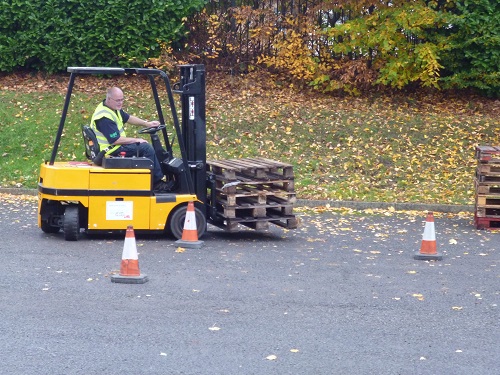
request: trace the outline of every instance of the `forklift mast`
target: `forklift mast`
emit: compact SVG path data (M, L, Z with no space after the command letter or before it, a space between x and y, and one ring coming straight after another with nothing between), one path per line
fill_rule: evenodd
M181 137L186 154L189 171L194 187L194 192L205 207L207 191L206 182L206 109L205 86L205 69L204 65L198 64L180 65L180 81L174 85L174 93L180 94L182 114Z

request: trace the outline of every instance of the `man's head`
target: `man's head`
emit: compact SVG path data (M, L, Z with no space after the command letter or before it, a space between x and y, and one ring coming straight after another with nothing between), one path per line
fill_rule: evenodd
M114 110L119 110L122 108L124 97L123 93L121 89L117 87L112 87L107 90L105 104L110 108Z

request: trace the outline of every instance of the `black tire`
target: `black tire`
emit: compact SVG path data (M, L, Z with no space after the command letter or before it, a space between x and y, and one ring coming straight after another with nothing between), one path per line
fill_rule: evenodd
M183 233L187 209L186 205L174 209L176 210L170 214L167 225L167 232L177 239L181 239ZM198 240L202 237L205 232L206 228L206 220L205 216L199 208L195 207L196 228L198 233Z
M41 224L41 228L44 233L52 234L57 233L61 230L60 226L54 226L49 224L49 221L42 221Z
M77 205L70 205L65 208L63 224L64 237L66 241L77 241L79 236L80 230L79 210Z

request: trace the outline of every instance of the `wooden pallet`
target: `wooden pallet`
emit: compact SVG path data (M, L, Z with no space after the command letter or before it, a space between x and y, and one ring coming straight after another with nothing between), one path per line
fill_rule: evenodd
M477 206L486 207L496 207L500 210L500 195L484 195L476 194L475 201Z
M288 229L296 229L298 226L298 221L296 217L292 215L290 216L284 216L277 215L273 216L268 216L260 218L251 217L233 218L227 218L221 215L218 220L213 223L212 224L231 232L238 231L240 225L256 230L265 230L269 229L269 223Z
M216 185L217 189L226 194L236 194L239 190L243 190L256 189L263 190L267 189L275 191L276 190L282 190L286 192L294 192L294 180L285 180L281 179L267 180L248 179L240 176L237 180L229 180L221 175L215 175L216 181Z
M280 201L284 203L293 204L296 202L296 194L293 192L285 192L280 189L261 189L253 187L243 187L232 193L226 193L220 189L216 189L216 193L217 201L221 201L225 204L231 206L236 206L242 201L246 202L251 201L257 204L269 204L269 202L273 202Z
M475 207L474 222L477 229L500 229L500 147L496 146L477 146L475 155L478 162L474 184L476 192L475 199Z
M494 182L481 182L477 179L476 178L474 182L475 184L475 188L476 194L489 195L491 195L500 194L500 183Z
M486 175L476 174L476 179L481 183L493 183L500 184L500 174L498 175Z
M477 205L475 208L475 215L478 217L500 218L500 206L483 206Z
M478 229L500 229L500 217L496 218L492 217L483 217L475 216L474 221L475 227Z
M294 174L292 165L263 158L247 158L212 161L207 161L207 171L215 179L215 198L215 202L210 202L211 206L216 208L217 216L213 223L229 231L235 231L241 225L258 230L268 229L270 223L286 228L292 229L297 227L297 220L293 213L293 206L297 200L294 188Z
M207 169L216 175L221 176L226 180L231 181L235 181L241 178L251 178L261 180L293 179L294 177L292 165L263 158L246 158L244 159L232 159L215 161L211 160L207 160Z
M230 206L221 204L218 204L217 209L225 218L248 217L258 218L270 216L275 215L284 216L288 216L292 215L293 209L293 205L288 205L270 204L260 205L242 204L234 206Z
M500 176L500 162L499 164L495 163L489 163L485 164L479 164L477 168L477 174L479 175L494 176Z
M498 146L476 146L476 149L475 156L478 161L482 163L500 163L500 147Z

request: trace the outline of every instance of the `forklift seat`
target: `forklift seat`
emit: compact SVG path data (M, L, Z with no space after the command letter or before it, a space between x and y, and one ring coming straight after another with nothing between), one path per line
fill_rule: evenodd
M94 132L90 127L86 125L82 125L82 134L84 139L85 149L85 153L87 158L97 165L101 165L102 161L105 151L100 151L100 149L96 136Z
M85 142L85 151L86 157L96 165L101 166L106 169L122 168L129 169L153 169L153 163L150 159L143 157L122 157L104 156L109 149L101 150L100 149L95 132L88 125L82 125L82 134Z

